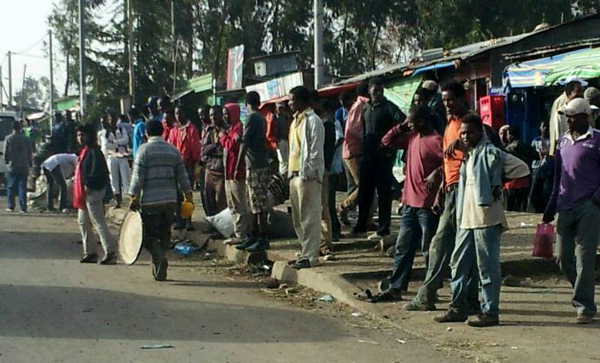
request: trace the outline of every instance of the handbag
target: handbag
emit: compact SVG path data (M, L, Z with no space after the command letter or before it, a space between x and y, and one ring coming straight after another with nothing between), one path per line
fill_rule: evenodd
M534 240L533 253L533 257L537 257L549 259L553 258L554 232L554 225L546 223L542 223L538 224L536 234Z

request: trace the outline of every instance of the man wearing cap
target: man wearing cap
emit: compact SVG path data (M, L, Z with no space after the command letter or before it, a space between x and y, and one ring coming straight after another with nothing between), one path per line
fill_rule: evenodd
M439 87L435 81L431 80L426 80L428 81L424 81L421 88L426 91L427 95L426 101L431 111L435 116L437 124L433 126L440 134L444 133L446 117L446 110L443 103L441 95L438 91Z
M567 129L566 116L558 114L558 110L574 99L583 97L583 90L588 83L576 77L569 77L565 82L565 92L555 100L551 109L549 126L550 128L550 156L554 156L557 145L557 141L560 140L565 133Z
M168 262L164 254L170 242L171 232L180 191L184 193L185 202L193 203L192 191L183 160L179 151L161 137L163 133L163 124L158 121L152 120L146 123L146 130L148 141L140 147L134 162L133 174L129 190L131 201L130 210L135 211L140 210L143 224L143 238L144 244L152 256L152 272L156 281L166 281Z
M600 90L594 87L588 87L584 93L584 99L590 104L592 113L593 127L597 129L600 127Z
M555 175L553 192L543 217L545 223L552 222L557 211L559 213L556 225L557 235L557 258L561 269L574 289L572 303L577 311L577 324L590 324L597 310L594 300L595 287L594 272L600 232L600 161L600 132L589 125L591 110L589 103L581 98L571 101L557 112L566 117L568 130L560 140L555 156Z

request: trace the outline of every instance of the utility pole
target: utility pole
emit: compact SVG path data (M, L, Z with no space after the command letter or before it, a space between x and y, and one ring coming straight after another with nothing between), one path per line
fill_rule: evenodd
M314 86L317 90L323 85L324 69L323 40L323 4L322 0L314 0L314 7L313 11L314 15L314 75Z
M80 113L82 121L85 115L86 105L86 91L85 68L85 52L84 23L84 19L85 7L84 0L79 0L79 63L80 93Z
M171 31L172 39L173 65L174 69L173 74L173 83L172 96L174 96L176 90L177 68L177 45L175 25L175 0L171 0Z
M19 117L23 118L23 107L25 91L25 87L26 69L27 65L25 64L24 63L23 74L22 82L21 93L20 108Z
M53 59L52 34L52 30L50 29L48 30L49 42L49 89L50 87L49 94L49 103L50 125L50 129L52 130L54 125L53 118L54 112L54 99L53 90L54 86L53 77Z
M128 35L128 52L129 74L129 93L131 97L131 105L135 105L135 87L134 70L133 39L133 12L131 0L127 0L127 13Z
M8 109L9 111L12 107L12 60L11 51L8 51L8 80L9 84L8 85L9 90L8 91Z
M4 96L3 98L4 93L3 76L2 70L2 66L0 64L0 110L3 110L4 108L3 103L4 105Z

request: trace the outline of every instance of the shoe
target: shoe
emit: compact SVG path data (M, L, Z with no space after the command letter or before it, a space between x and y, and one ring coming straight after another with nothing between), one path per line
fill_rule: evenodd
M458 313L451 310L449 310L445 313L434 317L434 321L441 323L463 322L465 322L468 318L469 317L465 314Z
M311 268L312 267L309 261L310 260L299 260L301 261L297 261L293 264L289 266L292 268L298 270L302 269Z
M351 225L351 223L348 218L348 210L346 209L340 209L339 213L339 217L340 221L343 225L347 227Z
M404 306L404 309L408 311L435 311L436 309L437 308L433 305L429 306L425 305L423 305L414 301L411 301L411 302Z
M98 262L98 264L103 265L116 265L117 261L117 258L116 253L112 252L107 253L105 256L102 260Z
M473 307L468 307L466 311L468 316L473 316L482 314L480 306L471 306Z
M366 238L370 241L379 241L383 239L385 237L375 233L370 235Z
M244 241L244 240L238 237L234 237L224 240L224 244L227 245L238 245L243 243Z
M325 247L321 247L319 252L320 256L323 256L334 255L333 250L328 246L323 246Z
M254 244L247 248L246 247L246 252L254 253L257 252L261 252L269 249L271 244L267 241L262 239L258 239Z
M98 255L96 254L86 254L80 259L80 263L96 263L98 260Z
M371 303L386 302L391 302L402 301L402 295L400 290L396 289L388 289L374 296L373 297L370 301Z
M20 213L21 214L25 214L28 212L25 210L20 210L19 214Z
M165 258L165 260L157 265L152 264L152 270L155 281L165 281L167 278L168 261Z
M235 247L238 250L245 250L250 247L254 245L257 241L256 237L248 236L243 242Z
M482 313L478 315L476 320L472 320L468 322L468 325L472 327L487 327L496 326L500 324L499 322L499 318L498 317L494 317L488 314Z
M12 212L10 213L14 212L14 209L6 208L5 211L8 212Z
M592 323L594 319L593 316L590 316L582 314L578 314L577 316L576 323L579 324L588 324Z

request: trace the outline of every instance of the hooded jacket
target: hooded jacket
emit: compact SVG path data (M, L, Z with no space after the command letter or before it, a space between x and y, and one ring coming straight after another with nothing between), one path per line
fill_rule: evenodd
M239 156L240 142L243 135L243 126L240 120L240 108L238 104L229 103L223 107L227 109L229 117L229 129L220 135L220 142L224 149L225 179L228 180L243 180L245 177L245 161L241 160L239 164L237 179L234 178L235 170Z

